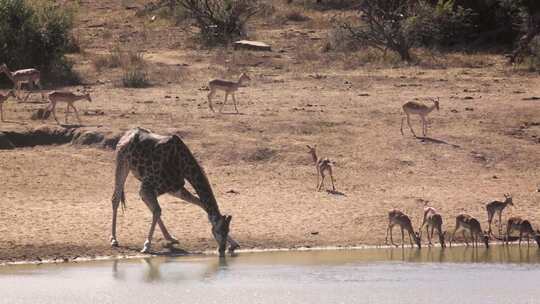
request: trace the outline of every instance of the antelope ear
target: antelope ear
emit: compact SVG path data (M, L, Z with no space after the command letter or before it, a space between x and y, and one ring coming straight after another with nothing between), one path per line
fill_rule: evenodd
M311 150L313 148L309 145L306 145L307 148Z

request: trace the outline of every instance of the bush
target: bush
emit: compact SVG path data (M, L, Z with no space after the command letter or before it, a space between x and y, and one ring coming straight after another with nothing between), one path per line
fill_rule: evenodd
M364 0L359 7L363 23L357 26L346 23L341 26L348 30L353 37L365 45L385 51L388 49L399 54L402 60L411 61L410 49L416 45L439 46L448 46L463 41L473 27L470 21L473 11L455 5L454 0L439 0L433 5L430 1L422 0L413 2L406 0Z
M472 19L474 15L471 9L466 9L460 6L456 6L453 0L439 0L434 6L427 2L419 2L415 14L411 21L415 29L418 42L422 45L427 46L441 46L445 47L464 42L471 37L474 28L472 23Z
M325 51L350 52L355 52L360 50L364 48L362 42L355 38L353 34L348 30L344 28L340 25L334 27L329 31L326 44L323 49Z
M258 0L177 0L178 4L183 7L189 16L195 19L197 27L200 29L200 37L203 42L208 45L226 44L240 37L245 36L245 25L250 18L257 13L259 5Z
M40 69L44 75L53 73L69 74L71 67L64 58L64 54L74 48L71 32L73 21L72 15L70 11L55 6L53 2L34 2L38 4L32 6L22 0L2 0L0 4L0 63L6 63L12 70L31 67Z
M529 48L528 55L523 56L522 61L522 65L524 65L528 70L532 72L535 71L540 71L540 36L536 36L529 44Z

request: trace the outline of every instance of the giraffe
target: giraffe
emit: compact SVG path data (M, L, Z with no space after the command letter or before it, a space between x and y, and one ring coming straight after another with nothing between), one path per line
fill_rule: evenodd
M116 234L116 225L117 211L121 201L123 210L125 206L124 184L130 171L141 183L139 195L153 214L152 221L148 235L141 252L146 253L150 251L153 233L157 223L166 240L172 244L179 243L176 239L170 235L161 218L161 209L157 199L161 195L166 193L199 206L205 211L212 226L212 234L217 242L220 257L224 257L227 241L230 245L229 250L231 254L239 247L238 243L229 236L229 228L232 216L222 215L206 175L189 149L177 135L163 136L142 128L135 128L126 132L119 140L117 148L114 192L112 198L112 228L111 243L113 247L118 246ZM199 197L196 197L185 188L185 181L189 182Z

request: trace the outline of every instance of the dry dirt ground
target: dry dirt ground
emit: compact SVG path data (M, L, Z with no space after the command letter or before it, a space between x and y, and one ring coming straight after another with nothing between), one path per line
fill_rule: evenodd
M137 25L124 30L123 13L135 24L145 23L112 1L98 1L111 15L99 14L98 4L81 4L88 12L78 25L84 52L73 57L91 92L93 102L79 102L84 128L102 131L121 132L138 125L157 132L180 134L205 168L223 213L233 214L231 233L244 249L311 246L340 246L384 243L388 209L399 208L411 216L415 229L420 225L424 201L437 208L445 218L444 229L453 230L455 215L468 212L486 225L485 202L503 198L503 193L513 193L515 206L505 211L505 216L519 215L530 219L535 227L540 227L539 193L535 192L539 184L540 101L529 98L540 95L540 80L537 74L518 72L505 65L503 56L482 54L480 67L468 65L437 68L419 66L361 65L352 69L341 63L334 65L322 54L306 59L300 42L323 43L303 36L324 37L326 31L310 23L267 26L261 20L256 37L272 44L275 51L270 53L224 50L199 50L181 45L190 43L186 33L144 50L144 58L152 66L154 85L144 89L128 89L117 86L119 70L94 71L91 56L108 51L98 30L118 26L109 44L124 33L139 33ZM143 244L152 216L138 197L138 182L130 175L126 187L128 209L119 218L118 237L121 247L113 250L109 244L114 161L114 151L63 145L0 150L0 262L137 254ZM191 252L215 249L215 245L204 211L165 195L160 198L164 221L180 242L179 248ZM248 71L253 80L237 94L241 115L232 114L233 106L227 106L224 114L212 114L207 107L205 85L211 76L236 77L240 71ZM405 128L405 137L400 134L401 104L417 98L427 103L430 97L440 97L441 110L430 115L430 140L418 140ZM315 191L316 173L305 144L317 144L319 153L334 160L337 194ZM6 122L0 124L0 131L32 129L43 124L29 119L32 111L42 106L36 94L30 103L6 102ZM152 30L162 34L178 32L175 26L162 25ZM161 233L156 231L155 250L161 251ZM413 119L415 129L420 132L419 118ZM171 77L171 81L154 81L160 77ZM103 111L104 115L90 115L96 110ZM100 26L97 16L106 18ZM56 125L52 119L44 124Z

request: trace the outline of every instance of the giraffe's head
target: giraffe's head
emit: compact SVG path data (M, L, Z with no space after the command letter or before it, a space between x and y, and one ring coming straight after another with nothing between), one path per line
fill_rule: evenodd
M218 244L218 249L220 257L224 257L226 248L228 235L229 233L229 229L230 223L233 217L229 215L223 215L218 217L217 220L213 222L212 232L216 241Z

